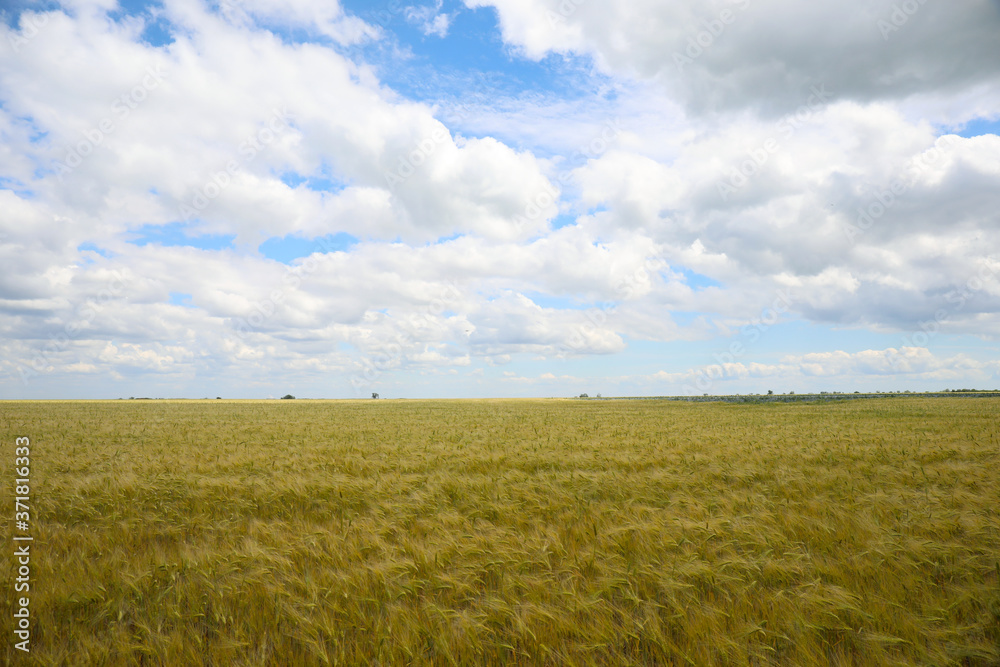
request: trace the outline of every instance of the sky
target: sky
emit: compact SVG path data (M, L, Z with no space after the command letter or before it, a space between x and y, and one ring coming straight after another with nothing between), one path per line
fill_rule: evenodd
M435 397L626 396L929 390L1000 386L1000 0L656 0L341 0L4 0L0 16L0 398L226 397L407 398Z

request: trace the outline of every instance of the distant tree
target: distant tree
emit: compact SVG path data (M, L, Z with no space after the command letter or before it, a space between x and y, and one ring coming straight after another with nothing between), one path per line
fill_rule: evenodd
M217 396L217 400L221 400L221 397Z
M773 390L768 390L767 395L773 395Z
M379 398L379 394L374 392L372 394L372 399L377 399Z
M601 392L600 394L599 392L596 396L596 398L602 398Z
M295 398L296 397L290 394L287 394L281 398L284 400L294 400Z
M578 397L581 398L589 398L589 396L587 393L583 393Z

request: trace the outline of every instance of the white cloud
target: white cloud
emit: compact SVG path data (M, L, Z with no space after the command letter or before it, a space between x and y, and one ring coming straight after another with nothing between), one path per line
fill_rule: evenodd
M889 97L898 98L941 90L959 90L998 81L1000 65L991 55L1000 18L992 1L978 0L958 6L920 2L914 11L904 14L895 0L801 3L790 0L736 0L722 3L693 0L665 3L652 0L624 3L601 3L578 0L466 0L470 7L493 6L499 13L504 39L535 59L551 52L592 54L606 71L658 80L696 109L737 109L749 106L781 110L798 107L798 98L814 84L825 83L839 98L867 101Z
M45 31L0 71L11 91L9 108L21 117L31 117L34 127L14 126L15 136L35 164L46 170L80 161L60 180L48 178L39 182L20 169L24 181L75 207L73 213L132 227L200 216L199 232L236 233L239 244L294 232L319 233L334 225L354 235L425 240L465 231L506 238L533 232L554 214L554 208L523 230L514 229L512 220L529 206L537 192L552 190L531 153L514 151L491 138L456 140L425 106L396 101L360 67L332 51L311 45L292 47L247 26L234 27L189 4L177 3L167 12L190 27L190 34L161 49L135 43L131 34L106 23L95 48L87 46L83 27L59 12L52 13ZM282 173L316 174L331 169L338 179L353 184L337 195L322 195L302 187L293 189L278 179ZM149 67L162 74L162 80L144 89ZM45 133L45 141L26 145L23 138L30 132ZM272 9L272 5L247 4L246 11ZM71 106L64 103L70 91L78 91ZM292 18L315 6L303 4ZM39 89L37 80L52 84Z
M242 26L251 26L261 24L271 27L304 28L326 36L341 45L352 45L377 36L377 30L360 19L345 14L339 2L335 0L219 0L219 11L228 20Z
M446 37L452 18L448 13L442 13L443 0L436 0L434 5L407 6L404 11L404 15L408 21L419 27L424 34L428 36L434 35L440 38Z
M941 141L939 125L1000 113L996 59L987 57L998 20L982 0L949 9L928 3L884 40L877 25L893 3L801 5L773 0L750 3L595 3L496 0L505 40L535 59L553 53L592 54L602 72L585 79L601 90L582 96L524 91L495 98L480 94L457 122L448 107L409 99L385 85L364 61L364 46L384 34L331 2L232 0L215 9L197 0L170 0L138 17L113 21L104 2L66 2L64 10L22 14L20 31L0 24L0 317L2 372L15 383L23 373L175 378L224 373L251 387L270 376L386 379L394 373L467 369L473 373L530 359L570 364L627 354L633 342L696 342L738 332L789 290L787 319L891 335L899 340L895 367L886 368L888 351L821 351L780 360L735 360L723 370L734 378L845 378L895 374L922 380L995 377L996 368L969 353L939 357L913 342L914 331L995 340L1000 327L1000 140L994 135ZM324 251L288 266L261 256L256 247L265 239L291 235L310 240L340 231L361 241L346 252ZM211 250L136 240L177 221L173 233L234 238L232 249ZM699 56L678 69L675 55L725 8L735 17ZM444 37L452 25L440 1L404 12L427 34ZM172 42L155 47L141 37L155 19L171 29ZM634 381L688 383L695 371L674 370ZM575 365L557 381L572 383L585 374Z
M870 382L892 378L902 382L925 381L963 381L992 383L1000 378L1000 362L993 360L978 360L961 353L948 357L937 355L927 348L917 347L902 347L879 350L865 350L852 353L840 350L785 356L777 363L725 361L677 372L660 371L643 379L648 382L657 383L669 393L702 393L725 394L748 386L747 381L771 379L789 386L805 382L835 382L842 386L856 383L864 388Z

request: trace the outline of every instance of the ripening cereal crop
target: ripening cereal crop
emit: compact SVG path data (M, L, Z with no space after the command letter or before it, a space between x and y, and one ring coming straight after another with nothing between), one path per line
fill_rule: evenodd
M654 401L515 400L443 401L155 401L0 402L8 462L1 504L14 519L14 438L31 437L31 661L38 664L179 665L999 665L1000 655L1000 399L912 399L751 405ZM5 663L25 658L14 649L15 563L4 568Z

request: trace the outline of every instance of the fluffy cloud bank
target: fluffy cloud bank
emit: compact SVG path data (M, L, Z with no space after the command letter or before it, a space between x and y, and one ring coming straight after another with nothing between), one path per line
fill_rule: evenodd
M180 394L227 376L232 389L300 381L326 395L355 395L407 376L489 396L507 371L515 378L621 377L603 359L636 364L636 344L699 345L708 358L784 295L781 320L891 337L883 351L818 349L774 361L747 355L721 364L717 381L785 376L799 382L877 375L917 381L992 379L991 345L1000 325L1000 137L961 131L963 123L1000 118L997 3L978 0L950 8L930 2L816 3L764 0L622 3L528 0L468 1L466 9L444 14L441 3L398 10L428 40L452 39L474 7L494 7L507 52L498 51L497 67L532 67L539 78L561 57L580 64L580 84L602 83L596 96L477 86L475 113L450 121L447 102L392 88L369 48L397 49L400 69L418 57L393 40L391 24L375 25L331 2L259 0L216 4L171 0L128 13L110 1L77 0L43 11L22 8L0 25L0 326L0 366L6 395L58 395L68 378L100 377L106 394L143 382ZM645 394L653 381L674 392L696 380L705 368L681 359L660 373L635 374L619 391ZM963 353L939 358L929 349L947 339L972 347ZM294 246L286 257L266 250Z
M994 86L1000 76L1000 64L995 57L995 37L1000 18L995 1L975 0L956 6L919 0L892 0L800 3L793 0L744 0L610 3L585 0L465 0L468 6L493 6L498 13L504 38L533 59L552 53L578 52L593 55L601 67L614 73L658 80L696 110L761 108L784 113L799 106L812 85L823 83L839 98L863 103L921 95L955 94L974 88Z

